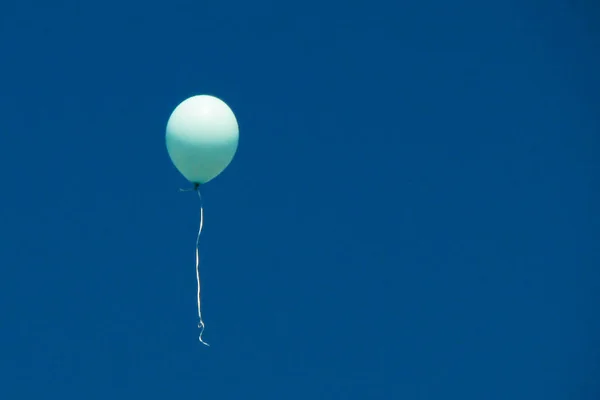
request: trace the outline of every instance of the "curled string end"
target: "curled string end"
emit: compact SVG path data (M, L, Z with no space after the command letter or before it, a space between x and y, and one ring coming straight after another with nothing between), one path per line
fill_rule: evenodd
M198 326L201 330L201 331L199 335L199 341L203 344L208 347L210 347L210 345L202 339L202 337L204 330L204 324L201 320L198 325Z

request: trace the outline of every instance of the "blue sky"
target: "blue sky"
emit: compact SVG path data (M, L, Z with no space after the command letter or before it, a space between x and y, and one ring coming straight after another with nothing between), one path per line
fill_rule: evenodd
M598 144L600 94L597 11L588 5L569 6L555 0L540 2L415 1L399 2L126 2L50 2L12 0L0 5L0 86L2 194L0 202L1 265L0 394L3 399L127 399L597 399L600 322L597 316L599 283ZM198 214L197 197L177 190L188 185L169 161L164 142L166 121L177 103L194 94L214 94L230 104L240 123L240 147L231 166L203 189L206 217L201 247L206 348L197 342L194 253Z

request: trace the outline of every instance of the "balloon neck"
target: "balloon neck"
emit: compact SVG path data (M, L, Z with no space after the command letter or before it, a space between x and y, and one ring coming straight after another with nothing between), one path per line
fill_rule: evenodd
M200 183L196 183L192 184L194 185L194 190L196 190L200 187Z

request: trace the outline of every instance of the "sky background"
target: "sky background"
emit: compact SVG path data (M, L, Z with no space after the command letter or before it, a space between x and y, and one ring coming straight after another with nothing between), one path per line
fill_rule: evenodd
M0 313L0 397L4 399L472 399L597 399L600 391L600 245L599 181L600 33L595 2L435 0L348 2L200 2L96 2L7 0L0 4ZM240 124L240 145L233 163L203 190L206 218L201 244L202 305L209 349L198 342L194 248L198 219L198 198L177 189L190 186L168 160L164 136L168 116L181 101L195 94L216 94L234 110Z

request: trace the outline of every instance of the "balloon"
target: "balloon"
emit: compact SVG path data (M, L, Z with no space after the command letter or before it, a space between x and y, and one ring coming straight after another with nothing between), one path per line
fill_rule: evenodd
M198 95L186 99L175 108L168 121L166 129L166 144L168 153L174 165L187 180L195 184L203 184L215 178L230 164L237 150L239 137L239 128L235 115L226 103L215 97L207 95Z

